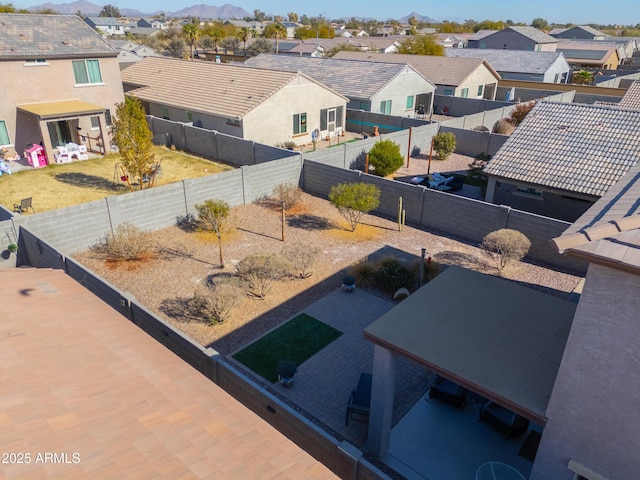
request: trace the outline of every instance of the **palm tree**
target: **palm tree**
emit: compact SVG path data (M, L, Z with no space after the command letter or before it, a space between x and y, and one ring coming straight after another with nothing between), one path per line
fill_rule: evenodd
M279 51L278 46L278 40L281 38L285 38L286 34L286 29L283 25L279 23L274 23L273 26L272 30L272 34L275 39L276 49L276 53L277 55Z
M239 36L242 41L243 41L244 53L245 58L247 53L246 47L246 43L248 39L252 37L252 29L248 27L241 27L239 32Z
M183 26L182 31L186 38L187 42L190 46L191 54L192 61L194 57L194 51L195 45L198 40L200 36L200 31L199 26L194 23L190 23Z
M573 77L574 77L574 81L579 81L581 85L586 83L590 85L593 79L593 73L583 69L576 72L574 72Z

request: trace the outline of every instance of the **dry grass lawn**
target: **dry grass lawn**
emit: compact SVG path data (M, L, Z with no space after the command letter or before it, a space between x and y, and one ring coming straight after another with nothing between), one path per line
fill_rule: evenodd
M103 157L77 162L50 165L44 168L25 170L0 177L0 204L12 210L14 204L24 198L33 197L33 205L37 213L100 199L106 196L128 193L129 189L126 183L119 180L121 175L114 175L115 165L121 159L116 152ZM155 147L156 159L162 159L161 168L162 174L155 179L154 187L179 181L188 178L194 178L229 170L233 167L162 147Z

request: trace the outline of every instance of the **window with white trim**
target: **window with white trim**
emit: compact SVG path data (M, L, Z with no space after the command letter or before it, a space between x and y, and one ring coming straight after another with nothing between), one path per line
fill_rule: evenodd
M445 88L444 91L443 95L448 96L453 96L454 94L454 89L450 88Z
M107 126L112 126L113 122L112 123L112 118L110 109L105 109L105 122Z
M5 121L4 120L0 120L0 146L5 146L12 145L9 136Z
M307 114L305 113L293 114L293 135L303 134L307 132Z
M380 101L380 113L388 115L392 114L391 113L392 100L388 100L384 101Z
M40 58L38 59L26 59L24 65L27 66L45 65L49 65L46 59Z
M169 108L166 106L161 106L161 117L168 120L170 119L169 112Z
M407 100L406 107L407 110L412 109L413 109L414 105L414 96L407 96Z
M483 95L484 85L479 85L478 87L478 91L477 96L480 97Z
M97 116L93 116L90 118L91 124L91 130L98 130L100 127L99 117Z
M462 89L461 90L461 97L464 98L468 98L469 90L469 88L464 88Z
M95 59L91 60L76 60L72 61L73 73L74 71L75 84L78 85L95 84L102 83L102 78L100 68L99 60Z

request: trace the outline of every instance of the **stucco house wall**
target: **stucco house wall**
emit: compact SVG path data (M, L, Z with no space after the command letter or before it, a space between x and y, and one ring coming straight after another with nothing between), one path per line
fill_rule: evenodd
M3 99L0 103L0 120L5 120L10 138L17 152L21 154L27 144L40 142L40 132L37 121L16 114L16 105L73 100L78 100L94 104L109 109L111 114L115 114L116 104L124 100L118 60L115 56L98 58L102 79L102 83L76 85L72 65L72 59L49 59L44 63L30 63L23 60L10 61L6 60L0 61L0 89L3 93ZM78 125L85 133L91 130L90 118L80 116Z
M637 318L640 307L640 276L591 263L547 410L548 422L543 434L530 480L573 480L580 467L600 476L584 475L590 478L602 478L622 480L635 480L640 472L640 418L639 413L640 383L636 380L640 359L637 341L640 336L640 323ZM570 461L573 471L569 469Z
M321 130L320 119L320 110L336 108L336 115L340 106L340 126L344 131L346 111L346 99L310 80L299 75L294 81L254 109L243 118L244 138L258 142L272 145L290 140L294 141L298 144L310 143L312 139L311 135L314 129ZM302 113L306 113L307 132L294 135L293 128L293 116ZM326 136L328 132L325 128L321 133L322 137Z
M435 87L427 80L414 70L409 68L399 75L395 77L392 81L376 92L371 99L371 111L375 113L385 113L394 116L413 116L415 109L419 103L423 104L429 108L432 106ZM381 101L392 101L390 113L381 111ZM407 98L413 96L413 106L407 109ZM420 102L418 102L418 96L424 96ZM429 101L424 100L425 96L429 98Z

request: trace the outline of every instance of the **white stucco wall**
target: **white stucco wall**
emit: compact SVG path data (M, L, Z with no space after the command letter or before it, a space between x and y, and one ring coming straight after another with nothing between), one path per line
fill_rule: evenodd
M640 384L637 379L640 368L640 276L601 266L590 264L584 288L575 316L561 365L547 410L548 423L544 431L530 480L574 480L574 473L567 468L571 459L604 478L620 480L637 480L640 470Z
M544 74L543 82L552 83L562 83L562 77L568 75L570 70L570 66L566 61L564 57L558 57L554 63L547 70ZM556 73L558 78L557 82L555 81Z
M497 89L497 84L499 80L483 63L482 65L469 75L458 88L458 91L464 88L469 88L469 94L468 98L483 98L486 85L494 84L493 94L491 100L495 100L495 93ZM478 96L478 88L481 84L483 86L482 93ZM455 96L460 96L457 92Z
M417 101L414 97L414 104L412 108L406 109L407 97L412 94L415 98L419 95L431 95L431 103L428 107L429 112L433 102L433 96L435 91L435 87L413 69L406 68L404 72L397 76L390 82L378 91L371 99L371 111L374 113L388 113L393 116L412 116L417 105ZM392 105L391 112L381 112L380 107L381 101L392 100Z
M246 115L243 120L244 132L244 138L271 145L290 140L295 141L298 145L312 142L311 133L315 128L320 129L320 111L324 109L342 106L342 128L345 128L346 108L347 100L317 83L313 82L300 75L286 87L282 89ZM307 113L307 131L303 134L293 135L293 115L301 113Z

